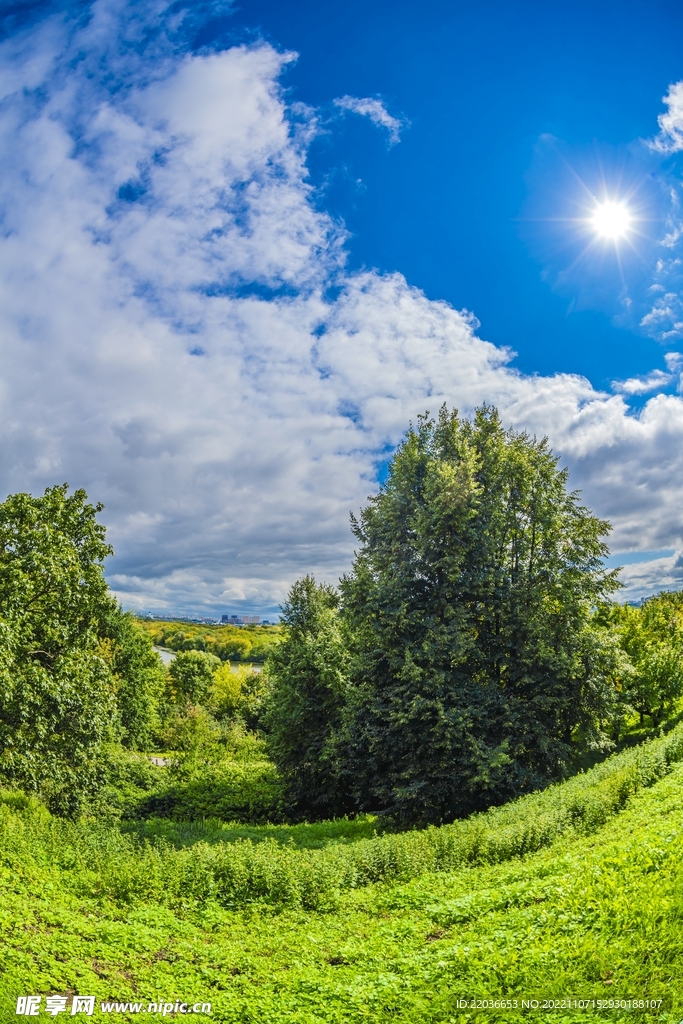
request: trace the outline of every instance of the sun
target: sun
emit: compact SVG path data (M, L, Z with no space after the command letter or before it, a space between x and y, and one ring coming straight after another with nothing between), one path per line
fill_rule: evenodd
M592 226L597 235L605 239L617 240L627 235L632 223L632 217L626 204L609 200L602 203L597 203L591 219Z

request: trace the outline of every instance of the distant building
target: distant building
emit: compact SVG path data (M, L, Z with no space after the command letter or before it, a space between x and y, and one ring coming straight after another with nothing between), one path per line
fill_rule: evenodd
M223 614L221 617L221 624L238 625L259 624L261 620L259 616L242 616Z

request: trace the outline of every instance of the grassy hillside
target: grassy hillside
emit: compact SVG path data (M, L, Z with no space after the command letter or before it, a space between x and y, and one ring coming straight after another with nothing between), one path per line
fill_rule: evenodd
M77 992L115 1000L211 1002L213 1020L267 1024L348 1024L396 1021L442 1024L486 1019L576 1021L590 1019L680 1021L683 1006L683 730L618 756L562 785L450 826L418 832L378 835L372 818L310 826L231 827L217 823L186 825L157 821L124 826L60 821L28 798L6 794L0 807L0 947L3 951L0 1020L13 1020L17 994ZM655 1000L656 1008L601 1009L596 1001ZM596 1000L589 1008L543 1009L543 1000ZM483 1009L466 1005L472 999L518 1003ZM140 1020L139 1013L112 1013L113 1020ZM522 1008L522 1000L540 1000L539 1008Z

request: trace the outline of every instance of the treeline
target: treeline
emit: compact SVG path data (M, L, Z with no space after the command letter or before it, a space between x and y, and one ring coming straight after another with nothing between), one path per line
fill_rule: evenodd
M210 626L177 621L173 622L163 622L154 620L140 619L139 623L152 638L154 644L177 652L196 650L213 654L223 661L263 663L279 641L279 631L277 626L249 625L245 627L226 626Z
M84 492L55 486L38 498L19 493L0 504L0 785L37 793L58 813L74 815L106 798L127 810L125 792L148 796L136 812L187 818L320 819L359 812L381 813L401 826L445 823L542 788L574 772L582 759L601 756L637 727L657 728L676 713L683 690L683 594L661 594L638 607L616 604L617 572L605 570L607 524L582 505L545 441L503 429L495 409L480 408L471 422L443 409L436 422L424 416L408 433L391 461L387 479L352 526L358 544L353 564L337 589L306 576L295 583L282 609L281 630L208 629L185 624L140 622L117 606L104 580L103 564L111 549ZM153 794L149 758L127 761L115 751L168 751L165 787ZM166 670L153 649L154 642L179 652ZM264 671L229 662L253 660L259 643Z

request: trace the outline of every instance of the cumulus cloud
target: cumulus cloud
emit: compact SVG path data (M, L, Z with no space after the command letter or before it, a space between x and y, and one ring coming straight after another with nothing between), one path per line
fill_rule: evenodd
M671 555L663 557L649 559L632 564L623 566L620 577L625 586L629 600L637 601L663 590L676 590L683 589L683 550L677 550Z
M683 149L683 81L671 85L667 94L662 101L668 108L666 112L658 117L659 133L650 142L651 148L664 153L673 153Z
M642 395L657 391L669 385L676 379L674 374L655 369L646 375L628 379L623 381L616 381L612 382L613 390L628 395Z
M279 78L290 57L265 44L192 54L178 40L177 10L161 2L133 8L123 0L97 0L87 21L77 26L55 19L0 45L0 252L1 440L0 471L5 492L32 490L66 479L104 503L115 552L108 579L128 606L159 610L273 609L296 576L309 571L334 582L353 554L347 516L376 488L377 467L400 439L411 418L446 401L466 414L484 400L498 404L507 423L549 436L590 505L614 521L617 550L683 548L683 403L678 396L657 394L634 416L621 394L606 394L579 376L526 377L510 367L511 353L477 337L477 320L412 288L402 275L345 271L344 229L314 204L305 161L310 124L293 122Z
M406 122L390 115L382 101L375 98L359 98L346 95L334 100L335 105L341 109L368 117L375 124L387 129L391 146L399 142L401 129L406 126Z

